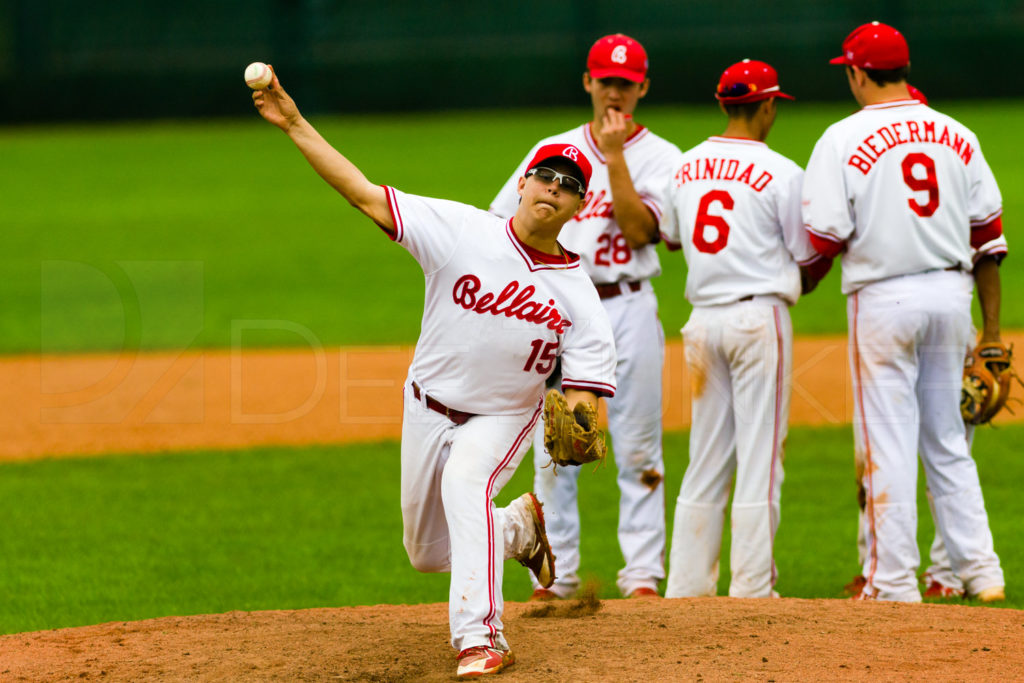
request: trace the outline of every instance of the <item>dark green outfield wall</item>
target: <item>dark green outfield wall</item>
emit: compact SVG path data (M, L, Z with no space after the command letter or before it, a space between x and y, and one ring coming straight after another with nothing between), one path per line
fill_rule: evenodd
M802 99L824 100L848 97L841 71L825 62L838 53L842 38L858 24L875 18L898 26L910 40L914 83L931 96L942 98L1024 96L1024 1L976 0L798 2L793 0L699 2L620 0L373 2L318 0L179 0L175 2L139 0L0 0L0 122L234 115L246 108L242 71L250 60L272 61L309 112L563 105L583 102L577 86L588 46L600 35L621 30L646 44L652 61L650 102L706 101L722 68L743 57L761 58L778 66L785 89Z

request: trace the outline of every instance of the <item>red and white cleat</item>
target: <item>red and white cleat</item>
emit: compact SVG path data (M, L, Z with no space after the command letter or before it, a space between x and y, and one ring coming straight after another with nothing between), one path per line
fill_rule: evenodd
M485 646L474 646L461 651L457 656L458 663L457 678L470 678L497 673L514 663L514 657L510 650L502 650Z
M867 581L863 575L856 575L849 583L844 586L844 592L852 598L857 598L863 591Z
M543 602L556 600L560 598L555 592L546 588L538 587L532 593L528 599L531 602Z
M534 527L534 541L517 560L531 571L543 588L550 588L555 579L555 559L546 535L545 524L541 504L533 493L524 493L518 500L528 511Z
M932 579L923 592L921 597L928 598L962 598L964 595L964 591L943 584L936 580Z

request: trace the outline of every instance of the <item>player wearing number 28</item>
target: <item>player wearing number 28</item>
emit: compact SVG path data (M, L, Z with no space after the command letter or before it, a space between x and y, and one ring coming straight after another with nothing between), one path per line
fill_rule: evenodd
M513 661L503 630L502 568L505 560L515 558L530 567L543 585L550 585L555 571L540 506L533 494L524 494L502 509L493 502L524 456L541 412L545 382L558 357L562 362L566 398L571 407L584 400L596 407L599 395L614 395L614 344L607 316L576 255L563 249L556 240L564 224L581 206L592 167L581 150L566 142L540 148L517 181L521 206L507 221L464 204L412 195L372 183L304 119L275 76L268 88L254 92L254 103L264 118L285 131L316 171L347 200L413 256L425 274L425 301L420 335L405 386L401 456L401 500L405 548L412 565L423 572L451 572L449 612L452 645L459 650L458 676L494 674Z
M692 415L688 464L677 500L666 597L715 596L723 527L731 480L736 479L733 498L730 597L771 597L776 577L772 548L780 516L783 444L787 432L792 360L792 330L788 307L813 287L831 262L816 255L801 225L800 194L803 173L798 165L768 148L764 142L775 119L777 98L793 99L780 90L776 71L763 61L745 60L729 67L721 76L715 95L729 120L725 131L687 151L668 182L669 202L663 229L668 245L681 244L687 264L686 296L694 308L682 332L692 391Z
M908 90L909 50L904 36L891 26L875 22L858 27L843 43L843 54L831 61L844 67L851 93L863 109L829 127L817 143L808 164L803 193L803 218L814 248L827 257L842 255L842 291L846 293L854 406L855 458L865 498L862 526L866 543L861 598L903 601L920 601L916 572L919 562L916 534L917 456L921 458L934 505L935 523L948 548L953 569L970 595L985 595L1005 585L994 548L976 467L970 455L959 408L964 351L971 335L972 246L979 264L987 261L986 249L1002 253L1001 196L975 135L961 123L912 98Z
M595 284L612 323L618 357L616 398L607 402L609 429L617 465L620 497L618 537L625 562L616 582L623 595L655 595L659 581L664 577L665 517L661 431L664 334L657 316L657 302L650 280L661 273L655 248L664 207L664 180L671 173L680 150L631 118L649 87L647 54L640 42L618 33L600 38L589 51L582 87L591 96L592 121L540 142L530 151L491 204L490 211L500 216L511 216L519 205L515 185L536 149L555 140L568 140L582 149L596 163L582 210L567 224L560 237L569 248L581 255L583 267ZM547 513L549 535L557 560L558 577L550 592L566 598L579 587L580 545L580 518L577 502L577 470L555 474L544 455L542 427L534 442L535 485Z

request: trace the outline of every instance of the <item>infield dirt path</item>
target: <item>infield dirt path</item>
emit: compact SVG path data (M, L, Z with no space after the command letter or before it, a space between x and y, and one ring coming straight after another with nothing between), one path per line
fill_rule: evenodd
M254 445L294 445L395 439L400 436L402 384L413 353L411 346L260 351L212 351L0 358L0 428L6 436L0 443L0 459L21 459L48 456L244 447ZM846 337L797 338L795 344L791 425L844 424L851 420L852 408ZM665 393L664 424L668 430L688 427L690 384L680 342L668 343L663 379ZM1006 335L1006 341L1024 343L1024 333ZM1024 411L1016 418L1006 413L999 421L1024 420Z

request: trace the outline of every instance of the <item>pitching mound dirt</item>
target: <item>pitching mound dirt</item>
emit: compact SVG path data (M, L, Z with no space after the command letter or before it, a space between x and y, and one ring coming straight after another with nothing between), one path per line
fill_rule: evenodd
M827 680L974 681L1019 679L1024 671L1024 613L1017 610L977 608L955 605L915 605L824 600L742 600L720 598L683 600L612 600L601 603L596 611L559 609L538 617L536 604L507 603L506 630L517 661L495 681L528 681ZM453 681L455 653L449 648L446 604L262 612L167 618L5 636L0 639L0 679L5 681L76 680L133 681L143 680L236 681L292 680L377 681Z

